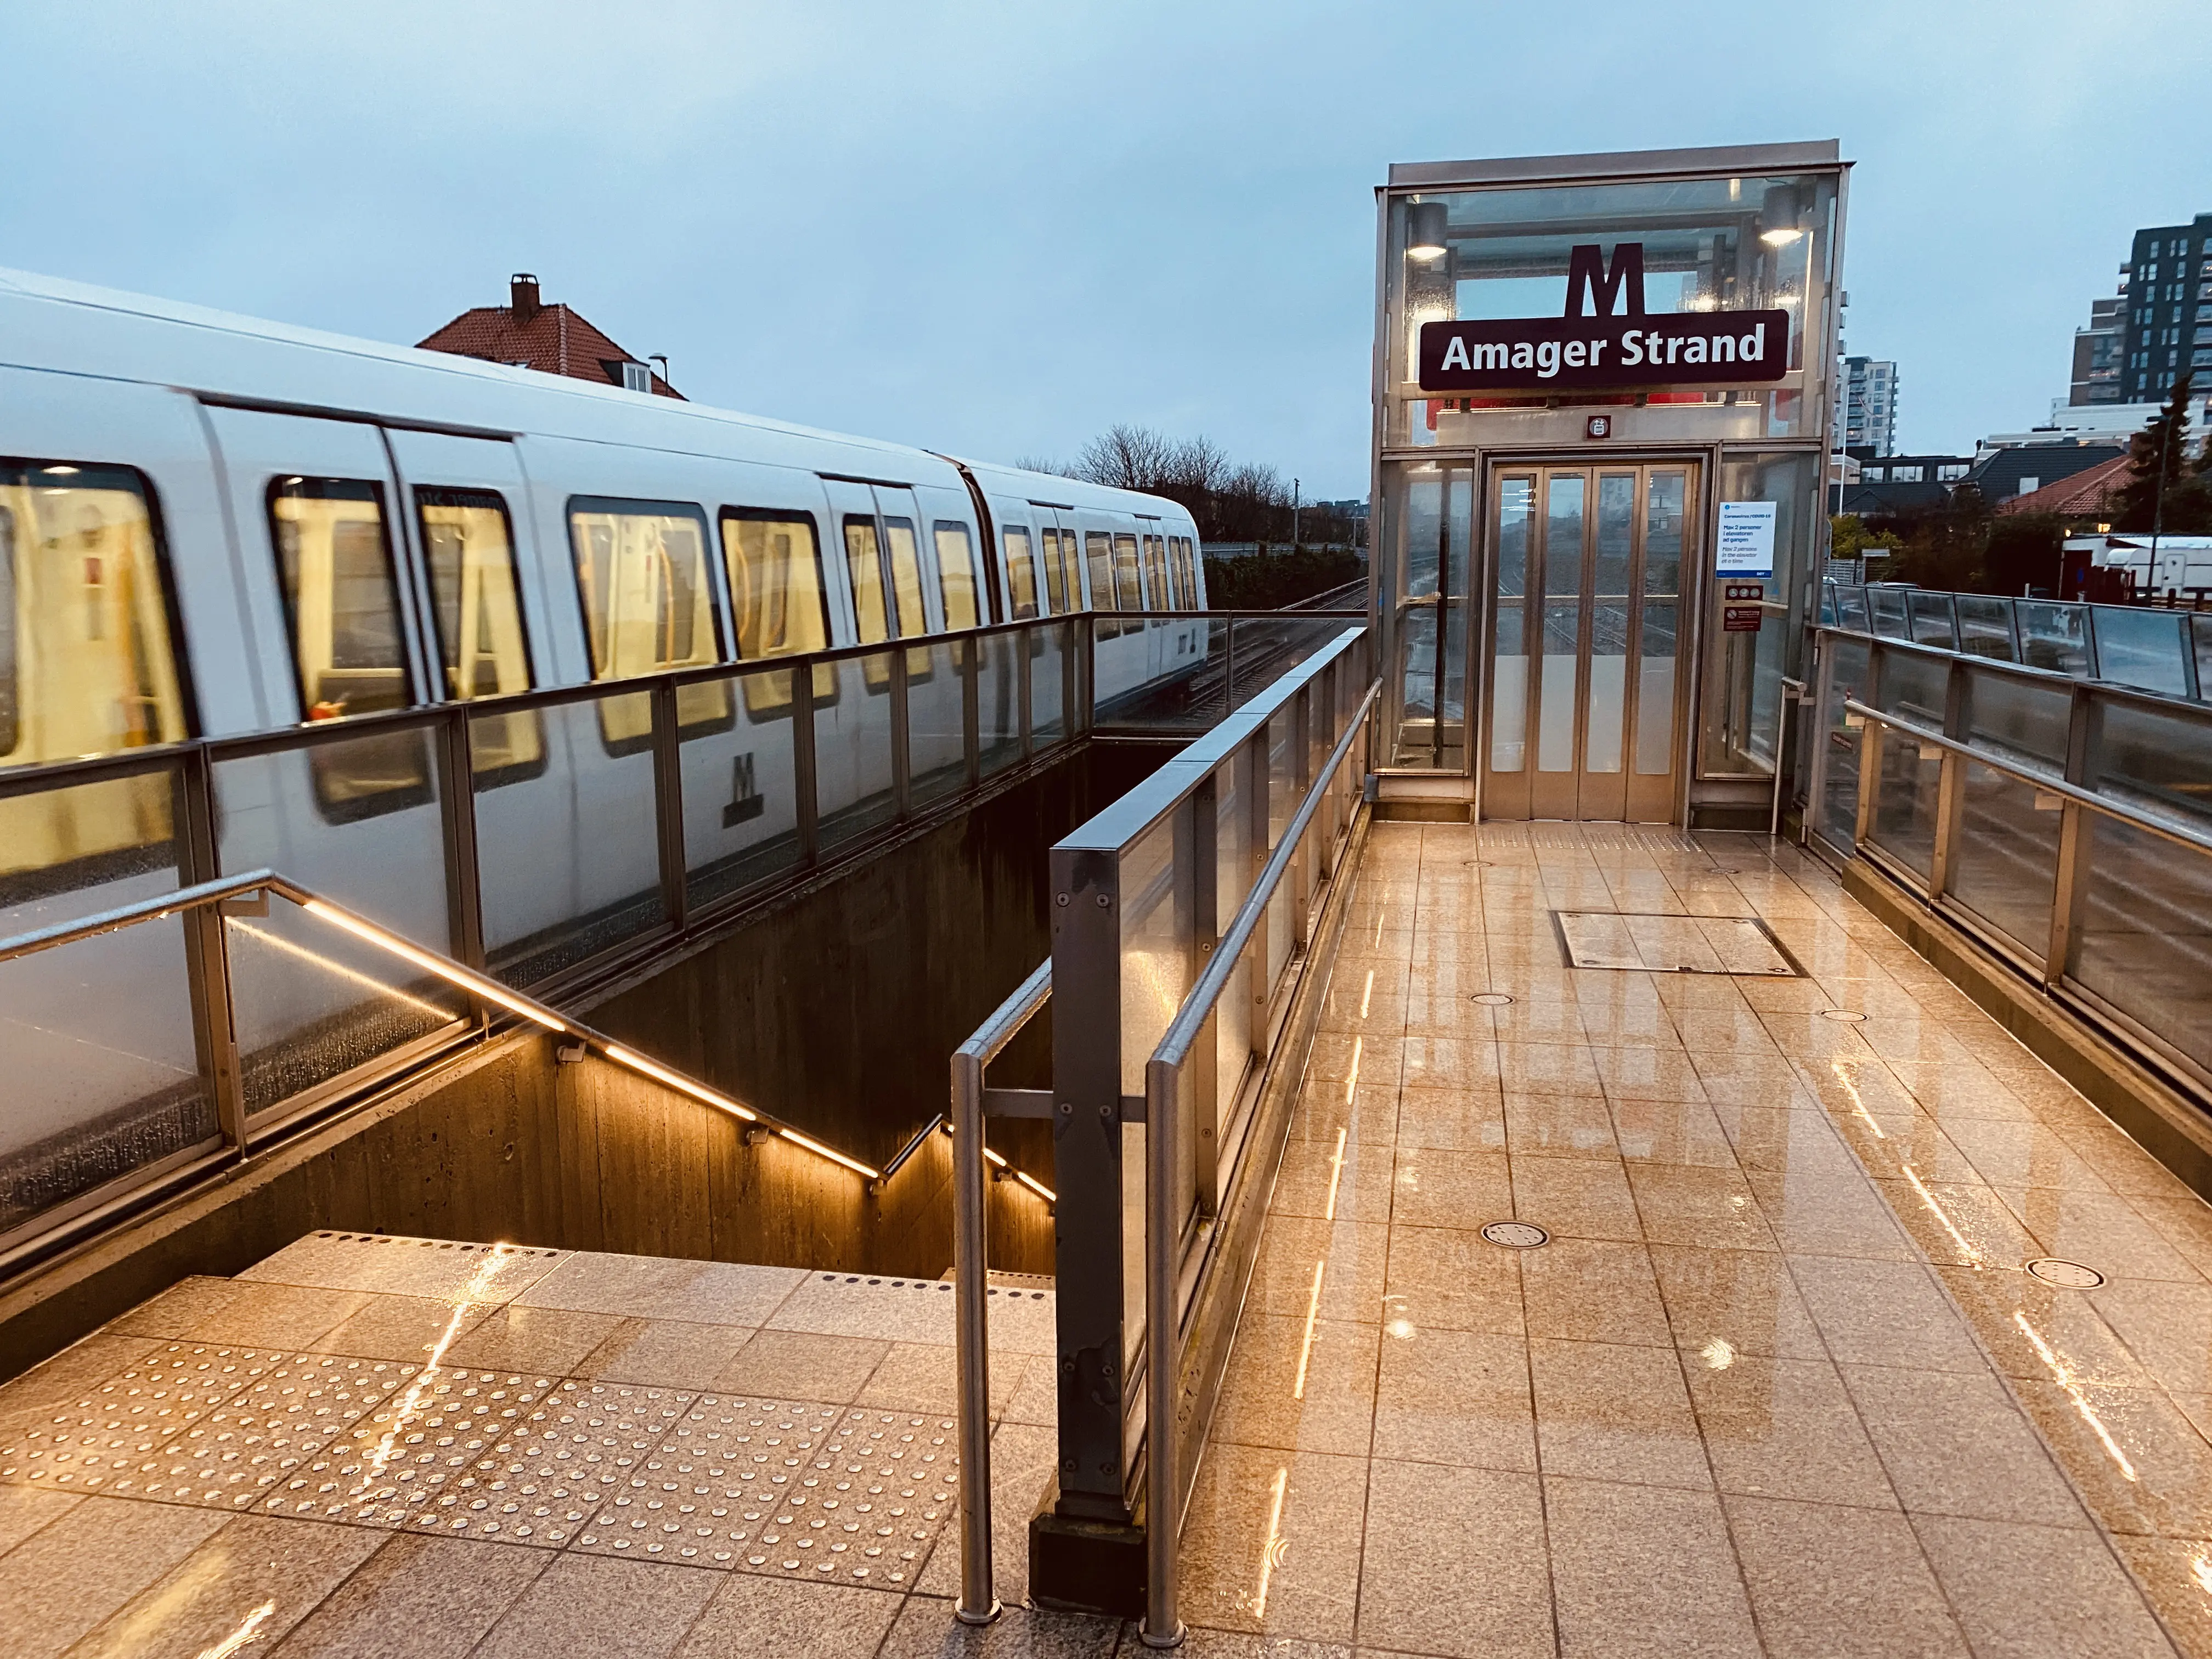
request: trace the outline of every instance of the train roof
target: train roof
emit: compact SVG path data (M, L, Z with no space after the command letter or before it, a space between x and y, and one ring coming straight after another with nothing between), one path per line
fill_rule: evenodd
M952 483L948 459L929 451L458 356L381 343L0 267L0 365L165 385L212 401L362 416L394 425L498 436L535 435L601 441L836 472ZM982 461L969 464L989 489L1035 500L1127 511L1133 500L1181 517L1182 508L1163 499Z

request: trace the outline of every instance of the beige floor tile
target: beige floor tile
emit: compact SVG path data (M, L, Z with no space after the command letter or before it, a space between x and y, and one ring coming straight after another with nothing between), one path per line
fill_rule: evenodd
M1796 1106L1802 1109L1816 1105L1797 1066L1778 1052L1758 1048L1748 1052L1709 1051L1692 1047L1687 1051L1709 1103L1719 1105L1725 1103L1749 1106Z
M1311 1302L1316 1265L1323 1262L1319 1316L1336 1320L1374 1321L1381 1316L1390 1252L1390 1229L1380 1223L1343 1221L1330 1223L1314 1217L1270 1215L1267 1220L1244 1305L1246 1313L1304 1318Z
M2091 1531L1943 1516L1915 1516L1912 1525L1978 1659L2041 1659L2041 1656L2064 1655L2072 1659L2167 1659L2174 1650L2107 1542Z
M0 1559L0 1632L6 1632L10 1659L39 1659L59 1654L186 1558L232 1518L216 1511L191 1507L91 1497Z
M732 1573L721 1583L676 1651L688 1659L717 1659L733 1653L775 1654L780 1659L836 1659L877 1651L905 1605L903 1599L867 1588L773 1579L751 1574Z
M2094 1126L2060 1126L2056 1131L2067 1145L2112 1190L2133 1199L2166 1201L2185 1198L2204 1208L2203 1200L2185 1188L2171 1170L2113 1126L2100 1122Z
M1379 1329L1376 1325L1248 1313L1239 1321L1235 1346L1208 1432L1210 1441L1297 1450L1364 1454L1373 1419Z
M623 1322L617 1316L511 1304L498 1310L447 1349L447 1358L455 1365L561 1374L574 1373L582 1361Z
M1500 1039L1525 1043L1578 1043L1586 1040L1587 1034L1578 1005L1567 996L1550 994L1523 983L1520 988L1501 988L1516 998L1510 1004L1489 1009L1495 1036Z
M1503 1097L1508 1149L1514 1157L1540 1156L1616 1159L1621 1155L1615 1143L1613 1122L1603 1099L1589 1096L1547 1096L1510 1091Z
M1905 1508L1917 1512L2045 1526L2087 1528L2087 1517L2003 1384L1992 1374L1902 1370L1849 1365L1844 1372L1851 1397Z
M426 1363L434 1349L448 1352L500 1310L494 1304L453 1304L441 1299L369 1292L357 1295L358 1306L342 1321L306 1347L317 1352L418 1364Z
M1474 1229L1513 1213L1513 1187L1504 1154L1401 1147L1397 1152L1395 1187L1390 1215L1394 1224Z
M2177 1395L2212 1393L2212 1286L2119 1279L2087 1294L2100 1315L2163 1386Z
M1729 1494L1723 1501L1767 1654L1778 1659L1966 1659L1969 1651L1908 1522L1901 1513Z
M223 1311L240 1297L240 1287L229 1279L192 1274L102 1328L111 1335L137 1335L175 1339L187 1336L194 1328Z
M2057 1187L2091 1192L2109 1192L2107 1185L2057 1133L2033 1121L2017 1122L1988 1119L1953 1119L1947 1123L1948 1138L1969 1158L1983 1180L1992 1185L2007 1188Z
M1597 1047L1593 1054L1607 1099L1615 1103L1640 1100L1704 1102L1706 1098L1697 1073L1686 1054L1678 1049L1636 1047Z
M1539 1249L1519 1252L1526 1321L1531 1336L1672 1348L1674 1340L1645 1246L1618 1241L1590 1240L1562 1236Z
M1620 1163L1583 1159L1529 1158L1515 1161L1512 1171L1514 1212L1518 1218L1534 1223L1556 1236L1641 1242L1644 1237L1626 1175Z
M593 1378L680 1389L705 1389L717 1388L734 1358L755 1333L746 1328L672 1321L623 1320L578 1366L576 1374Z
M1186 1511L1180 1554L1185 1620L1215 1629L1342 1643L1352 1641L1358 1594L1367 1462L1359 1457L1299 1454L1224 1444L1208 1449Z
M0 1483L0 1556L7 1553L45 1527L60 1518L84 1499L77 1493L40 1489L11 1483Z
M1712 1494L1561 1478L1546 1478L1546 1521L1563 1659L1605 1659L1666 1653L1756 1657L1762 1653L1720 1505Z
M1739 1165L1745 1170L1783 1172L1798 1170L1821 1176L1850 1167L1850 1154L1822 1110L1789 1106L1747 1105L1725 1103L1712 1109L1715 1119L1727 1136Z
M1395 1156L1392 1147L1352 1141L1348 1135L1340 1144L1321 1140L1293 1142L1285 1147L1269 1206L1271 1214L1306 1216L1325 1219L1386 1223L1390 1219Z
M78 1643L70 1651L84 1659L198 1659L243 1636L273 1648L309 1612L376 1550L381 1536L371 1529L240 1515Z
M1059 1459L1057 1430L1050 1422L1030 1424L1007 1422L995 1429L991 1442L993 1583L1002 1603L1010 1607L1024 1603L1029 1596L1029 1524L1052 1484ZM914 1589L915 1595L957 1596L961 1583L960 1532L957 1516L943 1528Z
M1989 1364L1926 1266L1917 1263L1877 1262L1816 1256L1792 1256L1790 1265L1797 1286L1838 1364L1872 1364L1908 1369L1984 1372Z
M1704 1248L1757 1249L1774 1248L1774 1242L1746 1178L1734 1168L1715 1168L1632 1161L1625 1166L1645 1237L1650 1242Z
M1899 1502L1834 1368L1825 1359L1771 1359L1749 1355L1724 1356L1718 1352L1686 1357L1686 1371L1717 1482L1723 1492L1894 1510Z
M2044 1443L2083 1495L2092 1514L2109 1530L2187 1538L2212 1537L2212 1447L2179 1410L2157 1390L2083 1383L2020 1381L2014 1389Z
M1333 1146L1340 1131L1350 1142L1387 1146L1396 1139L1400 1091L1396 1084L1352 1084L1347 1097L1346 1083L1330 1079L1309 1085L1293 1114L1289 1136L1292 1140L1317 1141Z
M1396 1033L1405 1021L1408 978L1405 968L1380 962L1370 962L1333 975L1324 995L1316 1030L1336 1033ZM1358 927L1358 918L1347 918L1347 927Z
M413 1295L453 1300L465 1292L471 1301L501 1303L528 1291L566 1261L568 1252L531 1247L501 1246L393 1236L324 1232L308 1234L238 1275L240 1281Z
M1522 1272L1528 1253L1498 1247L1468 1229L1396 1226L1390 1229L1384 1308L1385 1322L1405 1321L1416 1328L1456 1329L1520 1337L1524 1332ZM1323 1300L1330 1294L1325 1278Z
M2045 1348L2077 1380L2110 1386L2155 1387L2154 1380L2081 1291L2053 1286L2015 1269L1939 1267L1936 1269L2000 1373L2021 1380L2051 1382L2051 1359L2045 1358Z
M2191 1265L2203 1273L2212 1273L2212 1206L2191 1192L2165 1197L2130 1194L2130 1203Z
M717 1392L847 1404L855 1400L893 1347L890 1342L805 1332L772 1330L757 1332L707 1386Z
M1375 1456L1534 1472L1537 1467L1526 1346L1519 1338L1491 1334L1413 1327L1387 1328L1381 1345L1376 1383L1373 1446Z
M1826 1171L1778 1171L1752 1170L1745 1176L1772 1236L1784 1252L1903 1263L1918 1263L1921 1255L1902 1231L1888 1206L1863 1175L1855 1170L1845 1179Z
M1659 1486L1709 1488L1712 1480L1676 1352L1670 1349L1533 1340L1529 1346L1539 1440L1545 1474Z
M1401 1072L1399 1079L1402 1086L1419 1089L1486 1090L1498 1081L1498 1073L1495 1044L1486 1039L1416 1036L1409 1036L1403 1040Z
M944 1413L958 1410L957 1351L933 1344L894 1343L856 1397L857 1405L885 1409ZM1003 1410L1021 1381L1021 1372L1002 1357L994 1356L1000 1361L989 1367L990 1406L994 1414Z
M2197 1284L2204 1279L2173 1246L2136 1210L2130 1201L2116 1194L2059 1189L1998 1187L1999 1194L2048 1254L2090 1265L2108 1276Z
M1703 1102L1613 1100L1610 1106L1620 1155L1626 1160L1728 1169L1736 1167L1735 1151L1711 1106Z
M1401 1091L1397 1105L1396 1140L1400 1146L1439 1150L1503 1152L1508 1147L1507 1122L1500 1097L1495 1087L1448 1089L1409 1086Z
M2207 1592L2203 1574L2212 1571L2212 1540L2179 1540L2124 1534L2113 1537L2110 1541L2185 1654L2212 1653L2212 1595Z
M555 1652L580 1659L619 1655L627 1659L672 1653L714 1595L727 1581L722 1573L684 1566L586 1555L564 1554L553 1561L501 1617L475 1651L483 1659L533 1659Z
M313 1611L283 1645L284 1659L462 1659L554 1558L545 1552L481 1542L404 1534L385 1538L376 1553Z
M1322 1034L1316 1036L1310 1048L1304 1079L1309 1085L1323 1082L1387 1084L1401 1081L1402 1040L1392 1036L1370 1038L1364 1035Z
M1923 1177L1879 1180L1874 1183L1907 1234L1929 1261L1942 1265L1996 1269L2014 1267L2042 1254L2036 1242L1990 1188L1976 1184L1938 1182Z
M1364 1548L1359 1578L1358 1638L1363 1649L1395 1650L1463 1659L1547 1659L1555 1652L1550 1578L1538 1481L1533 1475L1377 1460L1369 1479Z
M1725 1251L1654 1245L1649 1250L1677 1346L1696 1352L1711 1349L1716 1356L1742 1354L1826 1360L1827 1352L1784 1258L1769 1252Z
M1505 1089L1528 1093L1602 1095L1602 1086L1590 1048L1579 1043L1554 1043L1502 1040L1497 1044L1498 1075Z
M188 1330L179 1334L181 1340L263 1348L301 1349L307 1347L367 1304L368 1295L281 1284L233 1280L233 1295Z
M112 1335L98 1332L0 1386L0 1425L27 1414L35 1415L76 1402L92 1389L170 1344L149 1338Z
M1922 1180L1986 1184L1983 1171L1959 1149L1936 1119L1921 1114L1853 1112L1836 1112L1831 1121L1839 1138L1854 1152L1869 1175L1877 1178L1901 1178L1908 1168Z

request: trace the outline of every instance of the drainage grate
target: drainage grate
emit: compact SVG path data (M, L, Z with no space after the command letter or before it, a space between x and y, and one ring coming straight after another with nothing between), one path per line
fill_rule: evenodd
M1755 917L1713 917L1553 910L1553 916L1570 966L1583 969L1750 975L1761 977L1804 976L1802 970L1763 921Z
M1486 992L1474 994L1469 1000L1478 1005L1488 1006L1502 1006L1510 1005L1516 1000L1511 994L1496 992Z
M1544 1229L1532 1224L1513 1221L1501 1221L1489 1224L1480 1229L1480 1237L1494 1244L1510 1249L1534 1249L1548 1243L1548 1234Z
M2105 1275L2085 1265L2058 1258L2040 1258L2027 1261L2024 1266L2027 1273L2043 1281L2063 1288L2087 1289L2097 1287L2106 1283Z
M1851 1024L1865 1023L1869 1017L1863 1012L1842 1009L1826 1009L1820 1012L1820 1017L1832 1022Z
M1706 850L1689 836L1670 828L1628 825L1520 824L1486 821L1478 827L1478 842L1483 846L1522 848L1545 850L1638 851L1696 853Z

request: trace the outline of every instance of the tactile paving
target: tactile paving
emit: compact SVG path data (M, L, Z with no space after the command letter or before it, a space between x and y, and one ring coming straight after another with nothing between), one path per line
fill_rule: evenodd
M912 1582L945 1520L957 1507L957 1431L951 1419L873 1409L705 1396L672 1434L601 1501L574 1546L583 1553L646 1556L725 1569L903 1586Z
M269 1512L391 1527L408 1526L450 1507L449 1490L493 1443L538 1411L558 1384L551 1378L494 1371L441 1369L424 1370L375 1410L309 1458L271 1491L264 1506Z
M291 1356L277 1352L180 1342L164 1346L131 1363L65 1407L24 1422L0 1437L0 1480L88 1491L104 1490L117 1476L139 1474L169 1440Z
M275 1366L173 1437L141 1468L117 1477L107 1488L111 1493L234 1509L248 1508L416 1373L416 1364L301 1353Z

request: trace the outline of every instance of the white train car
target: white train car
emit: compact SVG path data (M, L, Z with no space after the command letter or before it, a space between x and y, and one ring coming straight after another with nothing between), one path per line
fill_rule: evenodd
M353 716L908 639L913 730L959 742L959 690L942 636L980 625L1085 611L1202 610L1206 595L1194 522L1172 501L470 359L378 344L0 269L0 781L26 769L178 742L341 726ZM659 902L649 703L647 696L483 717L471 732L486 949L494 970L530 982L557 971ZM453 943L436 775L422 732L366 732L357 741L224 761L216 789L221 867L271 866L442 951ZM176 878L168 786L150 775L0 798L0 938L162 890ZM19 1013L0 1058L60 1080L73 1113L191 1088L191 1036L174 957L121 975L147 991L106 1018L50 957L0 968L0 1000ZM689 861L758 845L795 825L787 697L700 684L678 694ZM241 1049L274 1054L302 1024L359 1007L371 963L285 938L275 917L233 961ZM890 743L887 676L848 661L817 675L817 796L823 817L866 811ZM1206 623L1100 625L1094 684L1103 698L1206 655ZM0 1163L48 1127L24 1121L0 1136Z

